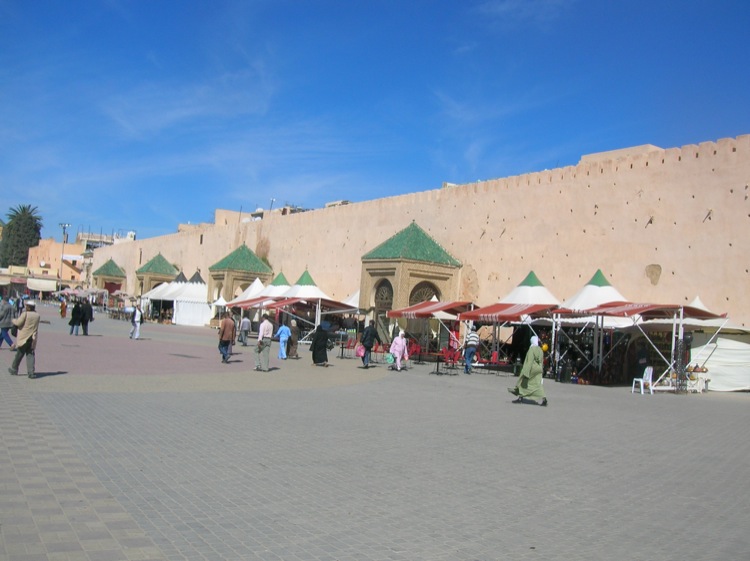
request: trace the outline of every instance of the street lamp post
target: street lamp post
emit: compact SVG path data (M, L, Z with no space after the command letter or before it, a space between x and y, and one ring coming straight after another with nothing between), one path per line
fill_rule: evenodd
M71 225L68 223L60 223L59 225L62 229L63 233L62 240L62 247L60 268L59 279L59 283L58 290L61 290L62 286L63 275L64 253L65 245L67 237L67 230Z

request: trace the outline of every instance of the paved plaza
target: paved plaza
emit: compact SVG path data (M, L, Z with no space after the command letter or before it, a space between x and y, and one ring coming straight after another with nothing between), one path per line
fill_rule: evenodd
M55 308L40 306L43 319L37 353L38 380L6 374L13 355L4 345L0 351L0 561L241 560L284 561L698 560L747 559L750 555L750 444L746 432L750 417L750 394L631 395L630 388L606 388L545 382L550 407L511 404L512 375L435 376L432 364L416 365L405 373L390 372L382 365L363 371L359 359L340 359L334 351L329 368L313 367L305 347L300 361L278 361L274 342L270 373L253 372L252 347L235 346L231 364L221 364L215 329L144 324L139 342L128 339L129 324L98 315L87 338L70 336Z

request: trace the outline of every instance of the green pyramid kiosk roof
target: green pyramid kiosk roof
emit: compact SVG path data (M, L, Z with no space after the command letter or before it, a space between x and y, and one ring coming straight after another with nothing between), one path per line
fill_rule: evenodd
M179 271L172 265L159 253L157 255L136 271L139 274L153 274L176 277Z
M111 258L99 268L95 271L93 273L94 276L103 276L123 278L127 277L125 273Z
M405 259L460 267L461 263L451 255L421 228L414 222L363 256L363 260L377 259L388 260Z
M272 273L271 268L258 257L253 251L248 248L246 244L242 245L218 262L208 268L210 271L233 270L266 273Z

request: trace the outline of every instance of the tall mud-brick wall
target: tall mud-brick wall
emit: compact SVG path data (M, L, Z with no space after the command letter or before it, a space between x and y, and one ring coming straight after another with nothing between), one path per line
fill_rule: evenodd
M750 135L665 150L651 145L584 156L578 165L488 181L459 185L448 184L438 189L293 214L267 213L261 222L245 221L240 213L217 209L215 223L196 226L172 235L103 248L95 252L94 270L111 257L128 273L128 287L132 290L139 251L147 260L160 251L171 263L180 263L184 271L205 270L244 242L251 248L264 247L275 273L282 271L292 283L307 269L320 287L333 298L344 299L359 288L362 256L414 220L463 265L457 293L445 298L468 298L483 306L496 302L521 282L531 269L560 300L573 296L599 269L626 298L635 301L686 305L698 295L708 307L718 312L728 312L733 322L750 326L750 254L745 245L750 236Z

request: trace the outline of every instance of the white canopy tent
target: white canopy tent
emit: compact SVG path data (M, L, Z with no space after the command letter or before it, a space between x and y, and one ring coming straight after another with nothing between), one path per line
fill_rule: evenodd
M254 298L259 295L265 287L260 279L256 277L256 278L242 293L231 300L222 304L228 307L232 307L240 303Z
M141 296L141 300L148 304L157 301L173 301L172 323L179 325L203 326L208 324L212 316L211 307L208 301L208 289L206 283L186 282L173 282L162 284Z

